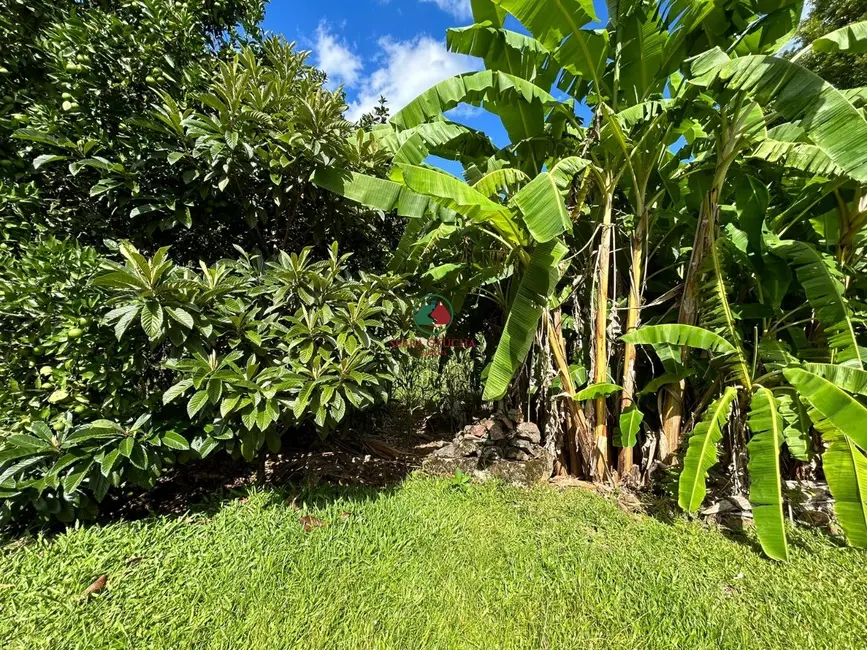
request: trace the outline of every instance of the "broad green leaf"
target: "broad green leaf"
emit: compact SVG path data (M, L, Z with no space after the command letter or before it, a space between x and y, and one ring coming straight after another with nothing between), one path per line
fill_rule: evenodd
M820 376L826 379L838 387L848 392L857 394L867 396L867 371L855 367L832 364L811 363L803 364L803 369L809 372Z
M644 416L637 406L633 404L625 409L621 414L619 418L619 435L615 441L616 446L627 448L634 447L637 443L637 436Z
M798 460L809 461L813 454L811 437L810 433L812 424L808 417L806 408L797 396L788 392L784 392L776 396L780 414L784 422L783 437L789 453Z
M678 502L681 508L688 512L693 513L699 509L706 495L706 476L708 471L717 461L717 444L722 437L722 429L728 419L732 403L737 396L736 388L729 386L721 397L709 406L690 437L683 468L678 484Z
M867 408L834 383L816 374L797 368L783 370L784 377L797 389L801 398L809 403L811 407L843 434L850 438L863 449L867 450Z
M221 417L225 418L226 416L234 410L240 400L240 395L233 395L223 399L221 403L220 409Z
M203 390L195 393L188 402L187 409L188 416L192 419L207 403L209 398L207 391Z
M493 0L495 4L516 18L549 50L558 47L566 37L580 34L582 27L597 20L592 0L550 0L546 3L535 0Z
M648 325L621 337L623 341L634 344L644 344L653 345L664 344L681 345L704 350L727 354L735 352L734 346L720 336L708 330L695 326L678 324Z
M184 437L173 431L168 431L161 436L162 443L167 447L178 450L185 450L189 449L189 443Z
M53 433L47 424L42 421L34 421L30 428L31 432L36 436L48 442L52 442L53 438Z
M505 12L496 5L493 0L470 0L473 18L478 23L488 21L492 23L495 27L501 27L505 17Z
M44 165L54 162L66 160L68 156L44 154L46 155L41 155L36 158L33 163L33 168L38 169Z
M55 404L64 400L68 398L69 394L66 390L61 390L63 389L52 392L47 401L52 404Z
M447 263L429 269L424 275L430 277L436 281L442 280L447 275L464 267L464 264L458 263Z
M403 178L408 187L418 193L429 197L447 209L463 215L478 223L491 223L506 240L517 246L523 245L526 240L515 220L514 216L508 208L493 201L474 189L466 183L447 173L416 166L402 166Z
M163 404L167 404L174 400L177 397L183 394L193 383L191 379L184 379L166 390L162 398Z
M843 170L835 164L831 160L820 148L814 145L800 142L785 142L768 138L759 141L754 149L749 153L749 157L759 159L813 175L831 178L843 175Z
M188 312L181 308L177 307L166 307L165 311L171 318L187 329L191 329L194 325L194 321L192 316Z
M127 458L129 458L135 445L135 440L131 437L127 437L123 439L118 447L118 449L121 455Z
M735 376L737 381L749 391L751 390L751 376L747 359L741 343L743 337L736 325L729 303L726 283L723 274L718 249L719 243L712 239L709 247L710 251L709 259L711 263L708 279L702 290L704 301L702 313L703 322L708 329L721 333L723 338L732 345L734 352L730 359L728 370Z
M748 420L752 435L748 445L749 460L748 467L750 479L749 499L751 504L757 533L764 551L771 558L782 561L788 560L788 550L784 523L780 460L780 451L783 440L783 422L775 399L771 391L760 386L752 398Z
M132 305L120 316L115 324L114 332L118 341L120 341L131 323L139 313L140 305L136 304L137 305Z
M399 216L414 218L424 218L428 213L439 214L448 214L448 211L441 208L429 198L412 191L408 187L396 182L334 168L316 170L312 179L314 184L368 207L388 212L395 210Z
M23 449L36 450L47 450L49 447L49 443L39 438L30 435L22 434L16 434L10 436L4 440L5 443L12 446Z
M473 189L485 196L490 198L502 194L512 194L528 181L529 177L522 170L511 168L505 168L497 170L491 171L472 184Z
M849 103L844 95L816 74L782 57L754 55L739 57L721 64L709 57L693 66L691 83L703 87L717 85L732 91L746 91L764 107L771 108L785 121L800 122L814 144L848 175L861 182L867 182L867 149L859 144L867 141L867 122L862 114Z
M300 392L293 406L293 414L296 419L300 420L309 402L312 392L316 386L316 382L308 382ZM346 386L347 396L351 395L354 397L350 390L351 386Z
M549 172L542 172L514 196L513 200L523 214L528 229L535 240L544 243L571 229L571 217L565 205L565 196L571 188L572 179L590 164L587 160L575 157L560 160Z
M576 401L585 401L595 399L598 397L603 397L622 391L622 387L616 384L610 383L596 383L588 386L577 393L572 397Z
M401 129L411 128L435 118L463 103L479 106L491 103L509 106L521 102L536 104L545 109L552 109L562 110L562 104L549 93L532 83L513 75L498 71L484 70L486 71L465 73L445 80L435 85L420 95L392 117L390 123Z
M486 69L502 71L534 83L542 88L550 87L556 77L557 67L550 63L551 52L535 39L530 36L505 29L501 29L489 24L478 24L447 30L447 46L450 51L484 59Z
M161 333L163 324L163 310L160 304L155 302L147 302L143 304L141 311L141 325L150 340L158 338Z
M130 450L129 457L128 455L131 464L139 469L143 470L147 470L147 455L142 444L135 441Z
M567 252L566 246L557 239L537 245L532 254L530 263L524 273L515 298L509 312L504 330L496 350L485 385L483 399L489 401L499 399L505 394L514 375L523 363L531 347L542 312L554 290L559 279L559 264Z
M120 456L120 449L113 449L113 450L105 454L100 464L101 466L101 471L104 476L108 477L111 473Z
M68 495L72 495L84 479L92 466L94 461L90 459L74 467L68 476L62 482L64 492Z
M852 54L867 53L867 21L853 23L833 31L813 41L812 49L822 53L845 52Z
M773 247L773 252L787 257L795 269L799 281L803 288L809 302L815 311L816 317L825 327L829 345L837 353L835 361L858 367L863 367L860 350L848 302L844 296L844 290L842 274L831 256L821 253L809 244L797 241L783 241Z
M0 475L0 485L4 484L7 480L16 476L22 473L28 469L45 461L47 455L43 454L39 454L39 455L26 458L23 460L13 464L2 472Z
M823 438L829 445L823 456L823 469L832 495L835 501L834 505L835 513L846 535L847 542L854 547L867 548L867 459L862 451L853 443L852 439L829 426L823 433Z
M438 120L401 131L392 131L391 136L379 139L380 145L395 151L392 164L397 165L405 164L418 165L424 162L430 154L452 160L481 162L496 154L497 149L484 133L453 122Z

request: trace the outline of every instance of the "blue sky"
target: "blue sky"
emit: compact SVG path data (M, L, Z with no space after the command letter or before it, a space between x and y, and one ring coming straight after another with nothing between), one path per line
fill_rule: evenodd
M453 75L483 68L480 60L446 52L445 37L447 28L472 24L469 0L322 0L318 2L307 0L271 0L266 11L265 28L298 43L299 48L311 51L311 62L327 72L332 86L343 84L349 105L348 118L354 120L374 106L381 94L387 98L392 114L432 85ZM453 119L486 132L499 147L508 144L508 138L498 119L482 110L471 107L461 107L449 114ZM605 17L604 0L594 0L601 19ZM443 161L442 167L456 174L460 167ZM523 31L521 26L511 18L506 27Z
M435 83L459 73L481 69L481 60L446 52L445 37L447 28L472 24L469 0L272 0L266 10L265 28L298 43L299 48L311 51L311 62L327 72L332 86L343 84L349 105L347 116L352 121L375 106L381 94L387 98L392 114ZM482 110L471 107L460 107L449 114L452 119L486 132L498 147L508 144L508 138L498 119ZM594 0L597 15L603 22L608 17L605 0ZM461 167L447 161L434 161L452 173L459 173ZM511 17L505 26L520 31L525 30ZM805 15L810 3L805 3Z
M481 68L481 61L447 52L445 46L445 33L448 28L472 23L468 0L326 0L319 2L296 0L271 0L266 12L265 28L297 42L299 47L311 51L311 62L327 72L332 86L343 84L349 105L348 118L354 120L374 106L381 94L387 98L392 113L437 82L457 74ZM508 140L497 119L480 110L467 107L457 110L453 117L470 126L484 130L502 147Z

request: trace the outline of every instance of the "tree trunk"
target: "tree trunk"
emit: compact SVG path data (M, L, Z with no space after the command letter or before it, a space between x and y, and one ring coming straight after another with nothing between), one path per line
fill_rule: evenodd
M703 202L696 228L692 253L687 268L678 316L678 324L695 325L698 317L698 295L700 276L699 269L706 255L710 232L715 226L718 209L717 196L717 188L713 186ZM680 381L667 389L662 415L663 419L663 439L662 457L664 462L673 463L679 444L683 415L683 404L685 383ZM682 348L683 362L688 359L688 349Z
M696 228L693 248L686 272L678 317L678 324L695 325L698 319L699 305L698 298L701 276L700 267L707 253L711 234L715 232L719 211L719 199L722 192L729 167L733 161L738 148L738 139L736 131L729 136L728 143L721 147L718 161L711 187L704 199ZM679 445L683 415L683 405L685 382L681 381L667 389L662 412L663 424L663 440L662 457L664 462L671 464L676 461L676 453ZM684 347L682 351L682 358L685 363L690 352Z
M570 465L570 472L574 475L579 476L592 473L591 466L593 455L593 440L587 421L579 405L573 399L569 399L569 416L567 420L566 441L568 447L566 457ZM549 342L554 360L565 392L570 396L574 396L575 392L566 355L565 340L563 340L559 309L554 313L554 320L549 320Z
M608 381L607 337L610 258L611 249L612 197L611 187L606 187L605 191L602 229L597 261L597 282L594 346L594 383L604 383ZM594 407L594 441L596 448L596 458L594 464L594 476L599 480L604 479L608 466L608 440L607 407L605 395L595 398Z
M630 279L625 330L627 334L637 329L640 315L642 271L644 240L647 230L648 215L646 209L642 214L631 239L631 258ZM624 356L621 409L621 413L635 404L635 375L636 345L626 342L624 350ZM625 446L620 449L618 456L618 472L622 478L632 470L634 449Z

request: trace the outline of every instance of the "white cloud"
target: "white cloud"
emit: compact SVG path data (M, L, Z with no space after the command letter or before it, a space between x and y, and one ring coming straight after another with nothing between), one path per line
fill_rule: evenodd
M351 103L347 116L352 121L359 119L361 115L371 110L377 104L380 95L385 96L392 115L428 88L445 79L461 73L480 69L480 63L473 58L448 52L444 43L427 36L419 36L410 41L395 41L388 37L378 40L383 52L380 58L381 66L359 82L357 99Z
M470 0L420 0L423 2L434 3L442 10L453 15L455 18L462 19L470 18L472 15Z
M357 82L362 68L362 61L360 57L350 50L348 45L333 35L325 23L321 23L317 30L317 37L314 49L317 58L316 66L326 72L333 85L337 82L352 86Z

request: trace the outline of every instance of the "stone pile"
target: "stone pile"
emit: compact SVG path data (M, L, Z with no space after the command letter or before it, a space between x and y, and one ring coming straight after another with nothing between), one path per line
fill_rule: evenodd
M480 480L497 477L506 482L527 485L547 480L553 472L554 454L541 444L541 434L537 425L531 422L524 422L520 411L510 411L506 413L500 412L469 425L459 432L452 441L436 451L423 462L422 467L426 473L434 475L453 475L458 468Z

